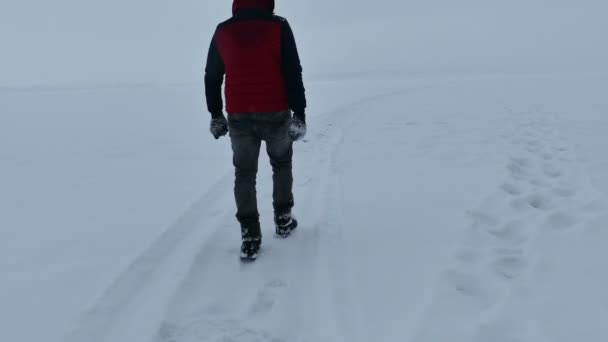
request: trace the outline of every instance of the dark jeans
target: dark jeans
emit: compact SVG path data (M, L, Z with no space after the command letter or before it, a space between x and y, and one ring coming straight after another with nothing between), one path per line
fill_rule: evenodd
M234 191L237 208L236 216L242 227L250 230L254 230L253 234L259 233L259 215L257 203L256 182L261 141L265 141L267 151L273 171L273 205L276 214L282 214L290 211L294 204L292 189L293 185L292 166L292 159L293 153L292 142L288 135L288 128L291 112L243 114L232 114L228 116L229 129L233 152L233 161L235 168L235 184Z

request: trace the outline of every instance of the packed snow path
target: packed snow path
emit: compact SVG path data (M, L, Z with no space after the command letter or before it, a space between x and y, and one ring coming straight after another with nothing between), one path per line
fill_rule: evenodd
M488 91L482 100L478 95L488 84L448 82L413 86L396 82L368 96L362 96L311 117L308 141L296 145L295 170L296 213L302 225L287 241L272 237L270 168L260 167L258 194L265 234L261 256L253 265L238 262L239 232L233 217L231 172L220 180L121 275L65 339L69 342L142 341L163 342L234 341L438 341L598 341L607 336L608 297L603 291L608 285L604 244L608 236L608 213L604 194L596 189L572 142L563 134L561 119L524 101L515 104L499 92Z

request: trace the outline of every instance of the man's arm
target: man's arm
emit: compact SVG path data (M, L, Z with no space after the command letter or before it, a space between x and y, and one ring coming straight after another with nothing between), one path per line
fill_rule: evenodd
M217 46L215 36L215 34L210 45L205 72L205 92L208 109L214 119L216 117L223 116L222 86L225 72L225 67Z
M305 90L302 77L302 68L293 32L289 24L285 19L282 23L281 49L282 55L282 69L285 82L287 89L288 99L289 105L295 116L305 122L305 110L307 105L306 101Z

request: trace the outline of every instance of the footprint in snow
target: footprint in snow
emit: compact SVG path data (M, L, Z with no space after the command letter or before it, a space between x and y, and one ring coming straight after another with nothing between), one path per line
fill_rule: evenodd
M528 239L524 231L525 229L523 221L515 220L510 222L495 229L488 230L488 232L502 242L509 245L520 245L526 242Z
M281 280L274 280L267 283L262 290L259 291L257 296L250 310L251 315L256 315L270 312L274 306L277 300L278 292L282 289L287 287L287 284Z
M604 201L600 200L593 200L584 206L584 207L581 209L587 213L589 213L593 214L602 212L606 211L607 206L606 205Z
M574 197L577 193L576 189L574 186L564 183L559 185L551 190L552 194L559 197L566 197L564 198L570 197Z
M574 216L562 211L558 211L548 216L548 217L545 223L545 227L550 229L557 230L563 230L568 229L574 226L579 223L579 220Z
M538 154L542 153L543 147L543 146L542 142L534 140L533 140L526 142L526 151L527 151L534 154Z
M588 222L585 227L585 233L590 236L594 237L596 240L605 241L608 239L608 215L604 215L596 218Z
M543 167L543 171L546 176L552 178L557 178L561 176L562 176L562 171L554 165L549 163L546 163Z
M478 309L484 310L493 306L498 301L498 296L492 292L480 278L472 274L457 270L449 270L444 275L444 284L450 292L457 294L469 304L474 306Z
M491 264L491 266L495 273L500 277L507 280L511 280L517 278L527 267L528 263L524 256L520 253L507 253L507 254L498 256Z
M551 198L547 196L540 194L534 194L527 197L526 200L530 207L540 210L545 211L552 209L552 207Z
M541 194L533 194L528 196L517 198L510 202L510 206L518 213L528 211L531 209L546 211L550 210L554 207L551 201L551 198Z
M473 220L473 222L476 227L488 227L496 226L500 223L500 219L488 213L484 212L480 210L471 210L467 212L469 217Z
M522 194L523 192L519 187L511 183L505 183L500 187L501 189L502 190L509 195L516 196L518 196Z
M160 327L157 333L157 341L162 342L177 342L179 337L179 330L178 326L172 323L167 322L163 322Z
M529 165L530 165L528 160L523 158L512 158L510 162L507 165L507 169L509 170L510 174L513 179L520 180L528 178L530 175L529 169Z
M527 200L528 199L521 197L523 198L517 198L511 201L510 205L513 210L518 213L524 212L530 210L530 206Z
M554 155L552 153L544 152L542 153L541 154L541 158L546 161L550 161L554 159Z
M531 179L529 183L533 186L535 187L542 188L548 188L552 185L546 181L542 179L536 178L535 179Z
M522 167L529 167L531 163L529 159L524 157L512 157L511 159L511 163L518 165Z

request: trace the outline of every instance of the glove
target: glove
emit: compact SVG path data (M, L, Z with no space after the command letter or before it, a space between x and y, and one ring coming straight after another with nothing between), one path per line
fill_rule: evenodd
M214 116L211 120L210 125L210 131L216 140L223 136L225 136L228 132L228 123L226 119L223 114L222 114L218 116Z
M288 130L288 134L291 140L295 142L296 141L300 140L305 137L307 131L307 127L305 122L303 119L296 115L294 115L290 122Z

